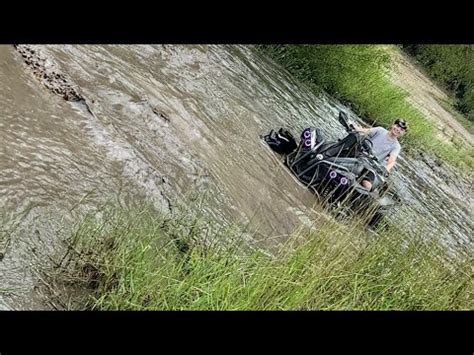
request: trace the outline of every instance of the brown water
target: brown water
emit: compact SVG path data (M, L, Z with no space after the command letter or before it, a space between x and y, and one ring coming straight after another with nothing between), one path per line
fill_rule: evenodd
M345 133L337 121L338 110L345 109L354 120L359 120L350 110L326 95L316 96L277 65L246 46L127 46L33 46L46 60L45 67L65 74L86 101L68 101L48 90L26 65L24 59L13 46L0 46L0 206L4 220L0 243L0 249L5 255L0 264L0 308L38 309L49 307L37 294L38 275L35 271L37 263L47 262L44 255L59 245L56 235L59 229L68 230L87 210L93 210L109 201L125 205L137 200L149 200L159 209L172 209L174 201L192 192L209 192L208 213L224 222L253 223L259 244L263 246L284 240L295 226L320 218L313 211L315 197L295 182L272 152L262 144L259 135L279 126L291 127L295 133L308 126L320 126L327 137L341 138ZM472 250L472 213L473 205L472 180L421 159L408 161L402 157L393 178L404 202L391 218L395 221L406 221L409 227L425 225L430 235L444 241L454 252Z

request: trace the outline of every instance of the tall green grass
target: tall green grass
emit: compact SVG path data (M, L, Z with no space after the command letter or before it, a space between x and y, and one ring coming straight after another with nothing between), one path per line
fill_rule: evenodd
M67 240L67 253L57 256L57 266L47 271L54 289L65 288L74 289L72 303L76 309L115 310L303 310L310 309L339 310L440 310L473 308L472 260L449 260L445 251L436 241L426 240L421 234L402 235L401 231L387 226L378 237L356 226L349 227L330 220L324 222L314 231L300 229L271 256L242 242L242 230L236 227L221 227L204 217L187 211L173 215L158 214L148 207L132 210L109 208L100 219L89 215Z
M316 91L323 89L340 100L351 103L355 111L370 124L377 125L390 126L396 118L401 117L407 119L410 124L409 133L403 138L404 146L408 151L419 150L429 151L456 166L474 169L474 149L470 147L464 147L459 141L451 145L443 142L436 138L434 130L428 119L406 100L407 93L392 83L386 74L390 64L390 57L385 47L373 45L265 45L257 47L263 52L271 57L282 65L297 78L306 83Z

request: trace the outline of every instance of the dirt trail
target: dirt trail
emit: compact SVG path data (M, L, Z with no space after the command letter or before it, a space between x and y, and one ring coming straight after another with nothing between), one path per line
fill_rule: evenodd
M472 146L474 142L474 137L469 131L456 120L454 110L450 110L442 106L440 102L447 102L449 98L446 93L438 87L418 68L412 63L408 56L399 50L388 50L392 57L393 69L390 76L394 83L409 93L408 101L416 107L429 119L435 124L439 131L438 137L449 143L452 137L460 138L465 143Z

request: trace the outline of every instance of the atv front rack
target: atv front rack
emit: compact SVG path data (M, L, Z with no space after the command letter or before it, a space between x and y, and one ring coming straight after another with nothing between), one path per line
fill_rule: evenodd
M316 154L316 156L305 164L306 165L305 169L301 171L297 171L296 166L300 162L305 158L311 155L316 153L319 148L324 144L324 139L322 141L306 151L302 153L302 143L296 151L286 156L286 164L293 174L303 183L308 187L312 186L317 174L318 170L315 168L319 165L324 164L346 172L350 173L349 169L336 163L324 160L322 154ZM301 177L311 170L311 169L315 169L315 171L309 183L304 181Z

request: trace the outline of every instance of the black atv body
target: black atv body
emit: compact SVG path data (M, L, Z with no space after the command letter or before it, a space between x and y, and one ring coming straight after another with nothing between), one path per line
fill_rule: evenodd
M356 132L348 121L345 114L341 112L339 116L340 123L344 125L348 134L345 138L332 142L326 142L319 128L306 128L301 134L299 144L288 130L280 129L277 136L272 132L264 138L271 148L284 156L284 162L294 176L303 184L317 194L322 202L346 215L354 212L368 216L368 225L373 226L377 225L385 213L395 205L396 195L390 191L388 180L389 175L383 164L376 159L372 152L372 145L369 139ZM369 192L361 183L365 179L372 181L372 188Z

